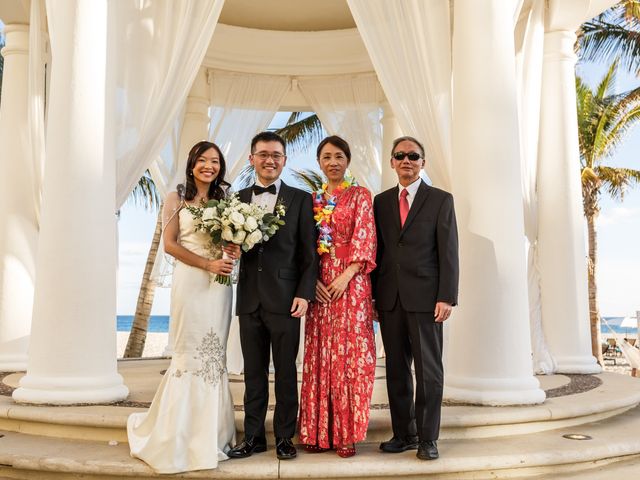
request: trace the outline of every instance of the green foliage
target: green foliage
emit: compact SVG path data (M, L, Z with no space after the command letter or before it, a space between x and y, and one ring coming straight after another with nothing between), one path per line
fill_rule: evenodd
M137 183L130 195L127 201L143 207L150 211L157 211L161 205L161 199L157 189L148 169Z
M316 113L310 115L306 112L292 112L286 124L283 128L276 130L276 133L283 137L289 149L293 151L308 151L310 147L320 142L325 135L324 129Z
M304 169L300 170L295 170L292 175L297 179L300 184L302 189L309 192L313 192L319 190L324 182L322 175L316 171L311 169Z
M599 212L599 199L603 188L614 198L622 200L627 187L640 182L640 170L610 166L604 163L611 158L617 149L625 139L627 134L640 121L640 87L618 94L613 93L618 63L616 59L594 90L590 89L581 78L576 77L576 87L581 173L585 214L588 219Z
M252 185L254 181L255 175L255 169L251 164L247 164L239 173L237 179L233 182L236 184L235 189L240 190L246 188Z
M618 57L622 66L631 71L640 72L640 0L624 0L590 21L583 24L578 33L578 49L582 60L597 62L604 61L608 63Z

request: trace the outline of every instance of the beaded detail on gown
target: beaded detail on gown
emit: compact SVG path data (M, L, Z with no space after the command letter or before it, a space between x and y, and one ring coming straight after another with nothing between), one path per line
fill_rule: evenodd
M171 297L171 319L174 342L172 359L148 411L130 415L127 424L127 432L132 456L143 460L159 473L171 473L216 468L219 462L228 458L226 453L235 441L234 411L226 367L226 345L231 317L232 289L213 281L211 274L201 269L176 261L173 275ZM179 241L182 246L199 255L214 259L222 257L221 247L210 248L208 234L195 230L195 220L189 211L183 208L179 213Z

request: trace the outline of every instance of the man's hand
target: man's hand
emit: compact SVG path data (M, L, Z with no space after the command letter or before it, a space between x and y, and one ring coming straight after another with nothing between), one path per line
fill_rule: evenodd
M319 302L323 303L327 303L331 301L331 295L327 289L327 287L323 284L321 280L317 280L316 289L316 298Z
M435 321L439 323L443 322L448 319L451 314L452 310L451 304L444 302L437 302L435 308L434 315L435 313Z
M308 307L308 301L299 297L295 297L292 304L291 311L291 316L298 318L302 317L306 314Z

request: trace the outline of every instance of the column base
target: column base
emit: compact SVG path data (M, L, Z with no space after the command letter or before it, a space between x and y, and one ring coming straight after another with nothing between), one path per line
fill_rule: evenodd
M0 372L21 372L27 370L28 358L27 354L18 354L12 355L6 354L4 355L0 355Z
M602 367L597 362L596 358L591 355L584 355L582 356L573 356L555 357L557 367L555 372L561 374L563 373L568 374L597 374L602 372Z
M535 377L525 378L482 378L455 376L447 376L444 391L444 399L456 402L490 406L527 405L543 403L546 397L545 392L541 389L538 381Z
M129 393L128 388L124 385L122 376L118 374L100 377L43 377L28 374L20 380L20 387L14 391L12 397L17 403L62 405L81 404L112 403L126 399Z

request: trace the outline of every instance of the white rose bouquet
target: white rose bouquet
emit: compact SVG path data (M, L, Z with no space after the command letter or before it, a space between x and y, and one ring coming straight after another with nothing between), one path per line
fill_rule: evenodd
M270 239L285 222L281 219L285 214L285 206L279 202L272 213L257 205L241 202L236 193L222 200L211 200L200 207L190 206L186 207L198 221L196 229L208 233L213 244L225 244L232 243L240 246L242 250L246 252L252 249L257 244ZM237 282L238 272L237 273L238 264L235 260L233 273L229 276L216 275L216 281L222 284L229 285Z

